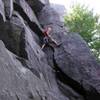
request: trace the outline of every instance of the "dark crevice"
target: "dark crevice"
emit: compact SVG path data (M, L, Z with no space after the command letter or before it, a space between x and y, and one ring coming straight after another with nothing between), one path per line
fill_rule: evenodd
M0 25L2 21L3 22L4 22L3 17L0 13Z
M16 93L16 99L19 100L20 100L20 99Z
M26 14L23 10L18 4L14 3L14 9L19 12L19 13L28 24L29 26L32 30L34 32L40 37L42 37L42 33L41 35L42 32L40 28L39 28L37 24L36 26L36 23L30 21L30 20Z
M54 68L57 80L58 80L63 83L63 84L68 86L81 96L85 99L83 100L100 100L100 94L91 86L90 85L91 90L88 91L84 89L84 87L79 83L73 79L71 78L62 71L57 64L55 59L54 58L54 53L52 58L53 60L54 65L53 63L54 67L52 68ZM53 47L52 52L54 52L54 48ZM47 52L45 51L44 51L45 53ZM48 57L48 54L47 55Z
M69 100L85 100L82 95L78 95L80 94L78 93L70 87L67 85L58 80L57 79L57 83L61 92L66 96L69 98L71 99ZM73 98L75 99L72 99Z
M32 92L29 91L28 94L29 99L34 100L35 99L32 93Z
M26 46L25 41L25 31L24 28L20 35L20 45L19 43L20 47L19 52L19 56L28 60L28 56L26 51L25 48L25 44Z
M78 93L82 95L84 94L84 90L82 86L77 82L72 79L63 72L58 66L55 60L53 60L54 62L56 74L57 79L58 79L63 83L68 85L72 88Z
M34 1L33 3L32 0L31 1L30 3L30 0L26 0L27 2L31 7L34 11L36 15L40 12L45 5L42 3L40 2L42 1L37 0L39 1L35 0Z
M79 94L84 97L85 100L100 100L100 95L95 89L91 87L91 91L86 91L80 83L79 85L79 83L68 76L59 68L54 58L53 58L55 70L57 79L63 83L64 84L70 87L74 90Z
M52 68L54 68L57 80L61 81L62 83L70 87L78 93L78 94L83 95L84 95L85 91L81 85L72 79L62 72L60 68L58 66L54 58L54 49L52 46L52 49L51 49L53 53L52 59L54 67ZM45 47L44 51L47 55L47 56L51 56L46 53L46 48L48 47ZM52 65L50 63L47 64ZM49 58L50 57L48 57L48 58Z
M61 81L62 83L67 85L74 89L75 91L81 95L84 95L85 91L81 85L80 84L69 77L59 68L54 58L54 49L52 46L51 49L53 53L52 59L54 67L52 68L54 68L57 79ZM46 48L48 47L45 47L44 51L47 55L47 56L51 56L46 53ZM49 58L50 57L48 57L48 58ZM50 65L50 64L49 63L49 65Z
M22 33L21 31L20 40L20 46L19 57L17 57L17 58L25 68L29 69L33 74L40 78L39 72L35 69L31 67L30 67L27 65L28 61L27 62L28 58L28 55L25 49L25 44L26 46L25 41L25 30L23 29ZM32 66L31 64L30 66Z

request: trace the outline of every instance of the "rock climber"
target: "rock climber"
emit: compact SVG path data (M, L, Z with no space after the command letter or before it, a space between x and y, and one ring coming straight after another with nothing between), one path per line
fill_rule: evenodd
M42 50L45 46L49 45L50 46L57 46L57 42L52 38L50 34L52 30L53 29L49 26L50 27L46 27L43 31L44 36L43 41Z

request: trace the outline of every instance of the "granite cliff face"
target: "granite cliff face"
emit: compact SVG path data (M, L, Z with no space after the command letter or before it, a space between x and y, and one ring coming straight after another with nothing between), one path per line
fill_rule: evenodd
M100 66L92 55L87 45L80 35L76 33L69 33L65 28L62 22L60 21L59 16L55 10L51 8L48 0L0 0L0 100L100 100ZM43 38L42 29L47 26L52 27L51 37L60 45L56 47L46 46L42 51L41 47L43 43L42 40Z

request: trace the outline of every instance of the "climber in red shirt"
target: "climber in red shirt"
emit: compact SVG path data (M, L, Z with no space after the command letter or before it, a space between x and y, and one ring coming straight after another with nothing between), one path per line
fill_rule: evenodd
M55 46L53 45L57 46L57 42L50 36L50 34L52 30L52 28L50 27L46 27L48 28L45 28L43 32L44 36L43 41L42 50L46 45Z

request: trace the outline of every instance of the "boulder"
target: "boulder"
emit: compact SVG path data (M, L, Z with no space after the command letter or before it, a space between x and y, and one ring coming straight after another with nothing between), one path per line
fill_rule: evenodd
M6 49L2 41L0 41L0 78L1 76L0 81L0 100L21 100L19 99L24 100L33 100L31 99L38 100L42 100L40 99L46 100L44 99L51 100L47 98L49 97L48 96L46 90L47 90L45 84L45 82L41 80L34 74L24 66L23 65L18 59L18 57L13 54ZM27 62L26 66L29 66L30 66Z
M20 49L21 33L23 32L24 26L25 21L24 20L21 16L21 15L14 11L12 17L11 16L10 20L8 20L4 23L2 20L0 23L0 38L4 43L7 48L14 53L14 54L19 55ZM36 41L39 43L39 39L38 38L34 32L33 33L31 29L29 30L32 32L32 36L35 37Z
M35 13L34 13L34 10L31 9L31 7L29 5L25 0L15 0L15 6L14 7L15 7L15 10L17 10L20 14L26 21L29 21L29 20L34 23L41 29L41 27L36 17ZM23 12L23 11L25 11ZM26 13L24 14L24 13ZM26 16L25 15L26 14ZM26 18L27 17L27 18Z
M52 38L56 41L58 45L57 47L53 47L54 51L54 64L56 68L57 72L57 76L60 81L65 84L70 86L71 87L80 94L87 100L95 100L93 99L99 100L100 98L100 90L99 85L100 81L99 74L100 66L95 59L91 53L89 48L86 43L81 37L79 34L75 33L68 33L64 26L61 22L57 13L49 6L45 6L38 15L39 22L40 22L42 26L49 26L52 28L51 37ZM63 86L63 90L64 92L64 88ZM43 20L41 19L46 18Z
M60 20L58 13L50 6L45 6L42 10L38 15L38 19L41 25L41 26L46 27L50 26L52 29L52 31L50 35L55 41L56 39L56 41L60 46L61 42L61 39L60 38L63 32L65 35L66 31L64 27L64 25Z
M0 38L4 43L7 48L14 53L18 55L19 55L19 51L20 39L20 35L23 29L22 23L21 25L19 18L18 20L18 17L14 16L11 16L13 17L9 20L11 21L7 20L5 23L1 21L0 24L1 22L0 27Z
M83 93L85 96L87 100L94 100L95 97L97 99L95 100L99 100L100 98L100 90L99 86L100 80L99 76L100 66L97 62L96 60L91 53L89 49L89 48L85 42L78 34L74 33L70 33L66 35L66 38L64 35L63 40L63 41L62 45L58 48L55 48L54 57L55 57L55 61L57 65L64 74L72 79L73 82L76 81L76 86L80 85L79 87L81 88L80 91L84 91L84 93Z
M49 4L49 0L27 0L27 1L30 6L35 12L37 14L41 11L44 6Z
M44 26L44 25L53 24L57 24L62 25L60 21L59 22L60 19L58 14L50 5L46 5L41 11L38 15L38 17L40 24ZM44 19L44 20L43 21L43 19Z

